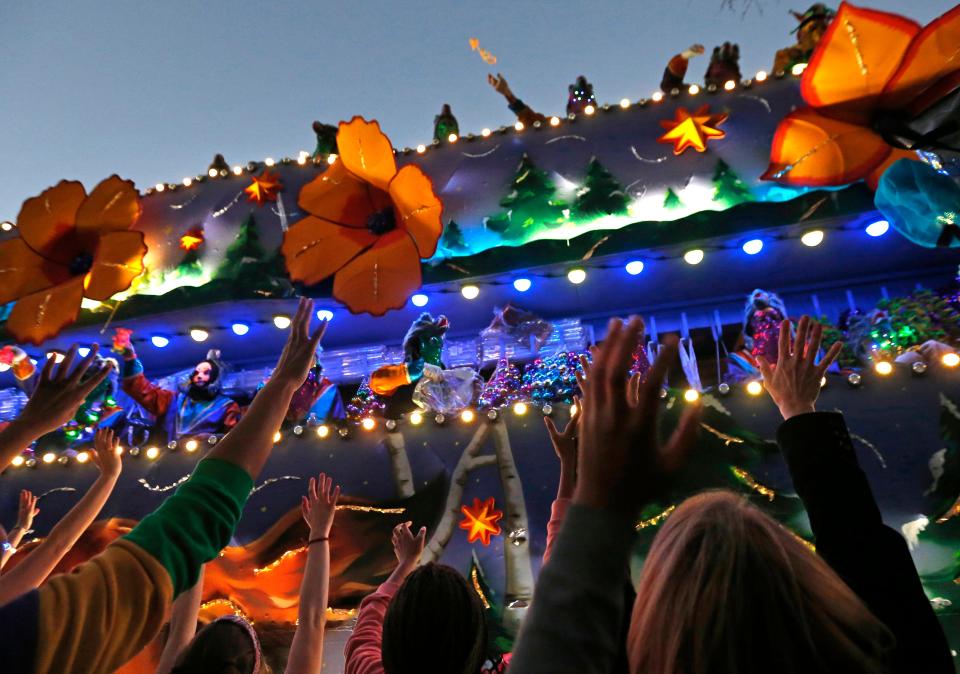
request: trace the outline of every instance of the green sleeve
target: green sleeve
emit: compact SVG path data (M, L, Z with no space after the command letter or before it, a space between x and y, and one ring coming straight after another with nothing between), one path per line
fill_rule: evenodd
M160 562L170 575L175 597L196 583L202 565L215 558L231 539L253 485L250 475L237 465L219 459L204 459L199 463L190 478L156 510L141 521L125 538L138 545Z

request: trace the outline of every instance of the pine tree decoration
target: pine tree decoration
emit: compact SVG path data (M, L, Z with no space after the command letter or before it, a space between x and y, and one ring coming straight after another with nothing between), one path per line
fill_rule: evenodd
M612 215L626 213L628 203L628 199L623 187L609 171L594 156L588 165L585 180L582 188L577 191L577 197L573 209L576 218L595 218L604 215Z
M488 640L493 652L488 653L489 658L497 660L499 656L512 650L513 646L513 640L503 625L503 608L496 600L496 595L487 580L475 549L472 553L467 580L477 594L485 610L488 630Z
M507 212L486 219L487 228L498 233L506 240L522 242L529 240L540 230L558 227L566 221L563 211L567 208L566 204L555 198L556 187L546 172L536 167L527 155L523 155L509 194L501 200L500 204Z
M242 223L234 240L226 250L222 261L214 276L219 279L236 280L247 277L252 273L257 274L262 272L261 268L265 262L266 252L259 241L259 236L254 216L251 212Z
M713 176L714 192L713 201L721 204L726 207L731 207L746 202L755 200L749 189L727 163L721 159L717 162Z
M523 381L518 367L510 362L505 358L501 358L498 363L496 368L490 379L485 385L479 399L479 407L485 409L510 405L523 397Z
M668 188L664 200L663 209L672 210L683 207L683 204L679 197L672 188Z
M454 254L466 252L469 248L464 241L461 229L456 221L451 220L444 228L440 243L440 247L447 252Z
M359 422L366 418L382 415L385 405L381 397L373 392L368 385L367 380L364 379L359 388L346 407L347 418L351 421L355 422Z
M198 249L193 249L187 251L174 270L175 274L181 277L188 276L203 276L203 268Z

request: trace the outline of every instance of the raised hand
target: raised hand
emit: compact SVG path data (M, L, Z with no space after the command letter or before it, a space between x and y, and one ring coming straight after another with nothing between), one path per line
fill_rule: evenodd
M502 74L499 73L495 76L488 73L488 83L499 93L509 100L514 98L513 94L506 80Z
M37 507L38 498L29 490L24 489L20 491L19 502L18 515L16 523L16 527L25 532L31 530L34 518L40 512Z
M96 432L94 439L94 451L91 456L94 463L103 475L107 477L115 477L120 474L122 466L122 449L119 442L112 429L100 428Z
M291 324L288 340L281 355L271 378L277 381L290 384L296 389L304 382L310 369L314 364L316 350L326 329L327 321L322 321L316 330L311 335L309 330L313 313L314 302L309 299L301 298L298 307L297 312Z
M570 419L562 432L558 430L552 418L548 416L544 416L544 422L551 440L554 450L561 462L571 461L571 465L575 465L577 451L577 434L581 403L580 397L575 397L571 410Z
M676 338L665 342L645 381L636 385L635 394L630 392L631 380L627 376L632 354L643 330L643 322L635 317L626 326L619 320L611 320L605 342L595 352L589 375L581 384L584 388L579 434L578 478L574 498L576 502L596 508L612 510L633 519L643 505L659 495L667 482L681 467L698 429L699 407L693 404L686 409L675 432L666 445L660 445L657 432L657 416L660 384L664 379L670 362L677 358L678 348Z
M395 574L399 573L405 577L418 565L425 545L426 527L422 527L415 537L411 530L411 522L408 521L397 525L394 529L392 535L392 542L395 554L398 560L398 566Z
M77 344L71 347L61 363L57 364L53 357L48 358L39 378L36 388L20 415L20 420L35 431L38 437L61 427L74 417L78 408L94 388L102 382L109 373L112 365L106 360L93 366L99 348L97 344L93 344L88 355L73 368L77 353Z
M796 338L791 338L791 322L785 319L781 324L778 352L778 361L775 365L759 355L758 362L763 379L764 386L779 409L785 420L798 415L815 411L815 404L820 394L822 378L829 367L841 352L843 345L840 341L833 344L820 362L816 363L823 335L822 325L807 316L802 316L797 325Z
M310 529L310 539L328 538L334 520L337 502L340 492L340 486L333 487L333 479L322 473L316 478L310 477L308 492L301 500L301 512Z

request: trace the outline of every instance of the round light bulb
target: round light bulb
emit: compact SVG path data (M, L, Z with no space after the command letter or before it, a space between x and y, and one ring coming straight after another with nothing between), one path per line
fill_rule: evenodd
M238 176L242 174L243 172L243 167L239 165L235 165L232 169L233 174Z
M868 225L865 230L868 235L872 237L878 237L882 236L888 232L890 227L889 222L885 220L878 220Z
M447 139L449 143L453 143L457 142L458 138L459 138L457 134L455 133L450 133Z
M78 463L83 464L87 463L90 457L89 453L86 451L82 451L77 454L75 458Z
M48 452L42 455L42 461L47 464L53 463L57 457L55 453L51 452Z
M553 116L552 116L549 121L550 125L554 127L559 126L559 125L561 121L559 117Z
M309 158L309 154L303 153L302 153L298 156L297 163L301 166L306 164Z
M14 223L8 221L0 222L0 230L7 232L11 231L14 227Z
M423 417L422 413L418 412L414 412L410 414L409 420L412 425L420 425L423 421Z
M426 146L423 144L419 144L416 149L417 153L423 154L426 150Z
M532 287L532 283L530 279L526 278L518 278L513 281L513 288L519 292L526 292Z
M11 462L14 467L21 467L25 462L25 458L21 455L17 455Z
M488 137L492 134L491 129L487 128L483 128L481 131L481 136L484 137Z
M317 427L317 433L318 437L323 438L329 437L330 429L327 425L322 425Z
M729 80L724 83L724 89L727 91L732 91L736 86L736 82L733 80Z
M362 420L361 425L364 430L368 431L372 431L376 426L376 422L373 418L367 417Z
M693 249L684 253L683 258L686 263L692 265L698 265L704 260L704 251L701 249Z
M275 165L275 161L272 157L269 157L265 158L264 163L267 167L271 167Z
M893 365L888 361L878 361L874 366L875 372L882 376L887 376L893 372Z
M700 92L700 88L697 84L693 84L689 86L688 91L690 95L696 95Z
M824 238L824 234L823 230L816 229L805 232L801 237L801 242L806 246L811 247L815 247L821 244Z
M158 192L162 192L166 190L166 185L163 183L157 183L155 186L155 190Z
M638 275L643 272L644 268L644 263L638 260L634 260L626 263L625 269L628 274L633 276Z
M218 169L212 167L208 169L208 177L213 178L219 177L219 173Z
M289 328L291 324L291 320L289 316L285 315L277 315L273 317L273 324L279 329L285 329Z
M419 307L423 307L427 305L429 301L429 298L426 294L418 293L411 296L411 302L414 306Z
M476 299L479 295L480 291L479 287L471 284L472 285L466 285L461 288L461 293L464 298L470 300Z
M575 268L568 271L567 276L568 281L573 284L578 285L583 283L586 279L587 274L585 270L581 268Z
M524 130L525 127L522 121L517 121L514 126L515 130L519 132Z
M159 348L164 348L169 345L170 340L166 337L161 335L153 335L151 338L151 342L154 347Z
M751 380L746 386L746 390L749 395L756 396L760 395L763 391L763 387L762 383L756 380Z
M238 336L243 336L249 333L250 326L246 324L237 322L232 324L231 328L233 333Z
M752 239L745 242L742 246L743 252L749 255L755 255L761 252L764 245L762 239Z
M190 335L193 340L197 342L202 342L206 341L209 337L209 333L207 330L200 328L194 328L190 330Z
M684 398L686 402L692 403L697 401L700 397L700 393L695 389L691 388L684 391Z
M198 440L192 439L185 443L184 447L187 452L193 452L197 450L199 446Z
M660 91L655 91L651 96L651 100L655 102L660 102L664 99L664 94Z
M150 460L154 460L159 457L160 452L159 448L155 447L156 446L151 446L146 450L145 454L146 458Z
M523 415L527 413L528 409L528 405L523 402L516 402L513 407L514 413L518 415Z
M593 104L588 104L584 109L584 113L589 116L594 114L596 110L595 106L591 105Z
M954 352L950 352L943 355L941 359L942 364L946 367L950 368L954 368L960 365L960 355Z
M277 431L273 436L273 443L277 443L281 441L282 439L282 435L280 431Z
M475 420L476 416L474 411L470 409L464 409L461 414L461 420L465 423L471 423Z
M805 71L808 63L796 63L791 69L791 74L795 76L801 76Z
M327 156L327 161L328 165L332 165L336 162L338 158L337 154L332 153Z
M316 312L316 316L318 320L329 322L333 320L334 314L331 310L327 309L321 309Z
M762 70L757 72L754 79L758 82L762 82L766 80L768 76L767 72Z
M626 109L630 107L631 103L629 99L627 98L623 98L620 102L620 107L624 109Z

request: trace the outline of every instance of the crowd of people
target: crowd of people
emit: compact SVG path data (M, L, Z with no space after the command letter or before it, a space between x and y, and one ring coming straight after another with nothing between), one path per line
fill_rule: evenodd
M507 668L512 672L618 672L670 674L790 672L885 673L953 673L952 655L900 534L884 525L841 414L815 411L822 376L841 349L838 343L821 356L822 327L804 316L794 330L784 320L776 365L760 359L765 388L785 419L777 439L815 534L816 551L740 496L724 491L703 492L684 501L662 524L634 584L629 563L640 510L663 494L696 450L699 408L690 404L673 436L663 440L657 426L661 383L678 353L677 341L667 341L646 377L626 375L644 324L638 319L611 322L604 340L583 363L577 412L563 430L544 420L561 465L558 491L548 528L548 543L533 599ZM101 475L87 493L25 560L0 577L0 645L4 673L114 672L170 626L157 671L163 673L259 674L269 671L252 625L237 617L220 618L197 630L204 568L230 541L256 476L262 471L295 391L305 382L326 325L311 330L312 301L302 300L273 375L234 428L200 460L189 479L129 533L68 574L49 575L105 503L122 469L122 451L110 430L97 433L95 459ZM405 521L392 530L397 566L387 580L363 601L345 652L347 673L480 674L488 653L484 606L470 582L454 568L434 563L419 564L427 532ZM302 515L309 529L297 624L285 670L295 674L321 672L330 574L330 536L340 489L333 478L321 472L302 499ZM81 362L73 348L61 363L48 360L25 410L0 435L0 469L5 467L37 438L63 424L107 373L93 349ZM3 564L37 515L36 497L23 492L16 527L4 536Z

